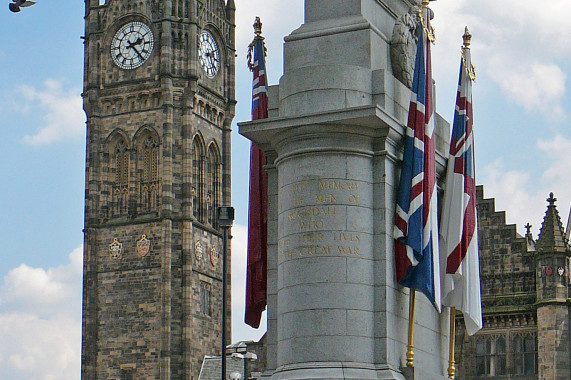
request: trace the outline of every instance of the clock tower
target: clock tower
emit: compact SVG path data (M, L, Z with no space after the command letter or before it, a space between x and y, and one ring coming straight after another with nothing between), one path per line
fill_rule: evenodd
M222 232L216 221L216 207L230 204L230 130L235 111L235 6L233 0L86 0L85 31L84 107L87 117L86 187L85 200L82 379L197 379L204 355L220 354L222 295Z

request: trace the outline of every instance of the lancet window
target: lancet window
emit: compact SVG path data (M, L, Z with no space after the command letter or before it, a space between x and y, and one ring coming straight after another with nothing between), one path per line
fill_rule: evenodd
M211 285L205 282L201 281L200 286L200 303L199 301L200 308L200 312L205 315L210 316L212 316L211 299Z
M111 166L112 170L112 200L110 210L112 216L118 216L127 214L128 210L129 186L130 164L130 154L125 139L119 138L113 146L113 149L111 153L112 158L112 162Z
M142 139L139 148L139 158L140 166L139 170L140 178L140 201L141 211L145 212L149 212L157 210L159 203L159 148L158 139L155 135L147 134Z
M195 218L200 222L205 223L206 221L205 199L204 178L204 145L198 135L194 140L192 148L192 193L193 213Z
M207 158L207 194L206 199L208 223L216 229L218 226L216 214L217 209L221 204L221 159L218 148L213 143L209 148Z

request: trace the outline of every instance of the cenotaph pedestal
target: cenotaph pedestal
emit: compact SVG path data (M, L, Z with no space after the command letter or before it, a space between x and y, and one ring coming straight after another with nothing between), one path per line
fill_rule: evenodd
M285 38L284 72L279 84L269 88L270 118L240 124L240 133L256 143L266 153L269 189L268 230L268 370L263 376L272 380L315 379L405 379L402 368L405 362L408 325L408 290L395 282L392 234L397 183L402 155L402 140L410 99L410 90L393 76L390 57L390 41L396 19L409 11L414 2L401 0L305 0L305 23ZM424 296L417 296L415 338L415 379L446 379L448 340L448 314L438 314ZM450 126L437 115L437 151L446 152ZM437 166L443 169L444 155L437 153Z

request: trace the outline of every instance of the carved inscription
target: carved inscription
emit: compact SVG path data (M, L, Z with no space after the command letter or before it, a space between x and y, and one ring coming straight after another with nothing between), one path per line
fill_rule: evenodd
M356 245L361 242L361 236L357 233L329 232L310 232L288 237L280 240L279 245L279 253L284 258L290 259L300 257L322 255L347 255L351 256L360 254L360 247Z
M295 258L321 255L326 256L357 256L361 254L363 235L357 231L347 231L347 207L362 206L362 199L363 185L357 181L330 179L317 179L292 184L283 188L278 207L281 222L285 227L284 235L280 239L278 243L278 251L281 259L291 259Z

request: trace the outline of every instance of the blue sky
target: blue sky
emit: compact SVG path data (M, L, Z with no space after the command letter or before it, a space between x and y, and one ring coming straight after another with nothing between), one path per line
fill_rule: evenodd
M6 4L0 7L0 171L2 177L0 196L0 377L15 380L79 379L83 205L85 133L85 117L81 108L83 57L83 1L38 0L38 4L18 14L9 13ZM496 209L506 211L508 222L517 223L520 234L526 221L533 224L533 233L537 236L550 190L555 193L562 219L566 224L571 202L571 134L568 95L571 49L567 36L571 35L571 4L567 1L538 2L509 0L452 1L440 0L432 4L438 41L433 50L434 77L437 84L437 111L450 121L453 115L461 40L465 24L473 33L472 56L479 76L474 86L477 180L485 186L485 196L497 198ZM262 18L268 50L267 67L270 84L277 83L282 71L282 38L303 23L303 0L236 0L237 9L237 97L239 101L235 121L249 120L251 76L246 66L246 49L253 36L252 24L256 15ZM233 203L237 212L233 243L233 309L234 339L257 339L264 330L255 331L243 326L243 277L247 215L247 162L249 143L238 135L235 128L233 143Z

